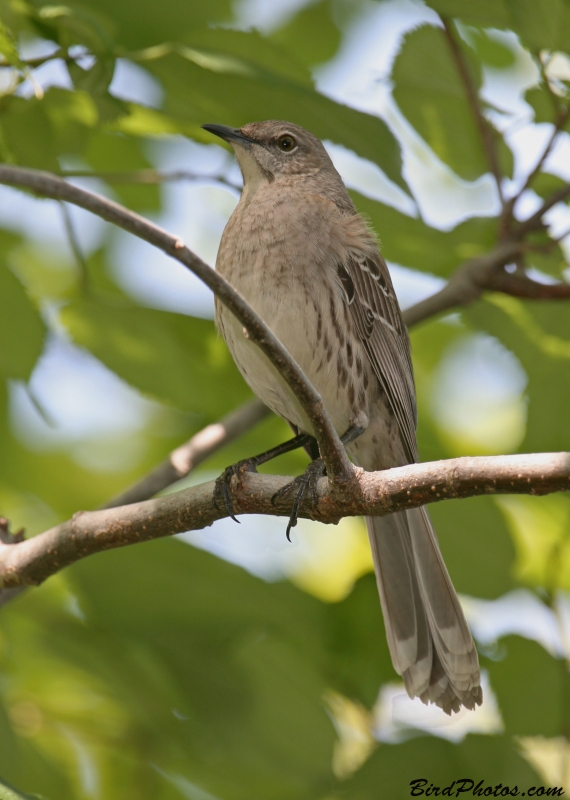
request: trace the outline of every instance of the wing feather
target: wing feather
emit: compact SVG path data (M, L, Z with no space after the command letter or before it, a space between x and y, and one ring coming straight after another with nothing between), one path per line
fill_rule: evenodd
M415 390L409 340L387 266L378 251L361 252L349 250L346 257L338 267L338 276L357 331L364 345L375 373L387 395L388 401L398 422L406 452L410 462L417 461L418 457L415 431L417 422Z

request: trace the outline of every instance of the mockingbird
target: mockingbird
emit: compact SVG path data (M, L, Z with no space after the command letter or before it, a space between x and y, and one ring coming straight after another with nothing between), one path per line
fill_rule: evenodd
M239 130L221 125L202 126L232 144L245 182L241 198L223 233L215 267L237 289L281 341L319 393L339 434L364 431L351 443L351 433L344 439L354 463L371 472L417 461L415 392L409 340L386 264L379 253L377 241L365 220L358 214L322 143L309 132L291 122L271 121L249 123ZM395 670L402 676L409 696L439 705L448 715L464 706L471 709L483 702L477 653L456 594L447 571L426 509L422 507L381 517L366 517L389 647ZM292 391L263 353L245 337L242 326L222 304L216 301L216 321L240 371L254 393L299 434L294 444L306 444L313 429Z

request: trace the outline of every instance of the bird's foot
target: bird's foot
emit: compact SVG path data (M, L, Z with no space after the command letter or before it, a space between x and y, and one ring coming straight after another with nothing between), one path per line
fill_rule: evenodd
M213 502L214 506L218 511L223 506L227 511L229 516L236 522L240 522L235 515L232 497L232 492L231 483L234 476L240 477L247 472L257 472L257 467L260 461L255 457L242 460L226 468L220 476L216 480L213 495Z
M290 535L291 529L297 525L298 515L301 504L308 494L312 505L315 509L318 503L317 483L319 479L325 474L325 466L322 458L318 458L310 463L303 475L297 477L290 483L283 487L273 496L272 501L275 505L276 500L294 494L293 504L286 531L287 538L290 542Z

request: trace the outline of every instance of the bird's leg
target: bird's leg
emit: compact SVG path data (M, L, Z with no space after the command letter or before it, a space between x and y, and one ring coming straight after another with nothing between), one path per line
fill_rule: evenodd
M308 434L300 434L289 440L256 456L244 459L226 468L215 483L213 499L214 505L219 510L219 502L225 506L229 515L234 521L239 522L234 513L231 491L231 480L234 475L238 475L248 472L255 472L258 466L269 461L278 456L310 444L314 438Z
M296 490L286 532L286 536L289 541L291 529L297 525L298 515L301 504L308 490L309 491L313 508L317 506L318 501L317 486L319 478L323 477L326 471L323 459L319 457L311 462L303 474L276 492L272 499L273 504L279 498L290 494L292 490ZM345 447L357 439L366 428L352 424L341 438L341 442Z

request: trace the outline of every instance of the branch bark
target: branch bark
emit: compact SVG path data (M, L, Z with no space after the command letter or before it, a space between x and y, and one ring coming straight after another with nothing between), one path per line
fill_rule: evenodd
M74 203L159 248L195 273L217 296L244 326L244 334L261 349L291 388L310 421L329 475L333 483L343 483L351 480L353 469L330 418L319 395L287 351L262 320L229 283L184 245L183 241L133 212L107 199L75 186L50 173L19 167L0 165L0 183L17 187L25 187L43 196Z
M570 490L570 453L546 453L526 455L461 458L406 466L374 473L355 470L352 483L343 485L339 491L333 491L327 479L321 479L318 486L318 505L313 509L305 503L300 515L335 524L341 517L356 515L381 515L451 498L462 498L486 494L527 494L538 495ZM84 557L102 551L209 526L216 520L228 516L224 508L216 509L213 503L214 482L210 482L164 497L113 509L77 513L69 520L31 539L17 543L0 543L0 586L4 589L39 584L58 571ZM283 499L274 504L273 497L292 478L246 473L234 481L234 507L238 514L290 515L290 503Z

